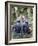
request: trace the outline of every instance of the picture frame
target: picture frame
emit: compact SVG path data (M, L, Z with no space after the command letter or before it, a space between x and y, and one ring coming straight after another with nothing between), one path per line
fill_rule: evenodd
M36 43L37 42L37 3L31 3L31 2L15 2L15 1L7 1L5 2L5 44L8 44L9 45L10 44ZM21 31L24 29L22 28L23 23L21 22L22 20L18 18L25 18L25 17L28 18L28 20L30 24L29 25L32 25L29 27L30 29L32 29L32 33L30 34L29 33L27 34L27 33L25 35L23 33L24 31L20 33L17 33L18 36L15 36L13 37L13 35L16 35L16 32L13 32L13 30L15 31L15 30L18 31L16 30L16 26L15 26L15 30L11 28L14 28L13 26L14 25L14 23L16 24L17 21L19 22L18 20L20 20L20 23L21 23L20 25L21 25L21 30L20 30L20 28L18 29L19 30ZM17 37L20 35L20 38ZM15 16L17 17L15 18ZM30 36L32 34L32 36ZM12 29L12 32L11 29ZM26 9L28 9L26 10ZM15 13L13 14L13 13ZM31 14L31 13L33 13ZM24 15L26 15L24 16ZM29 15L31 15L29 16ZM20 17L20 16L22 16ZM25 20L27 20L25 19ZM33 20L31 21L31 20ZM33 23L31 24L31 23ZM25 31L27 30L27 29ZM14 15L15 15L15 16ZM23 15L23 16L22 15ZM18 16L19 16L19 17ZM28 16L28 17L27 16ZM22 25L21 25L22 24ZM28 26L28 25L27 25ZM31 27L32 26L32 27ZM17 27L18 28L18 27ZM31 27L31 28L30 27ZM28 29L29 30L29 29ZM21 35L20 34L21 34ZM29 35L28 35L29 34Z

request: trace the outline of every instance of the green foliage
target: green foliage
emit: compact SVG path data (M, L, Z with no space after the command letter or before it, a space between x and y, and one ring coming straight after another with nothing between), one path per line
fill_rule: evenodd
M12 14L11 17L11 24L13 24L17 17L16 18L16 14L17 14L19 18L20 14L21 14L28 17L31 23L33 20L33 12L32 7L30 11L30 16L28 16L27 8L25 7L18 7L17 5L17 10L17 11ZM16 6L12 7L15 9L13 10L16 10L14 7Z

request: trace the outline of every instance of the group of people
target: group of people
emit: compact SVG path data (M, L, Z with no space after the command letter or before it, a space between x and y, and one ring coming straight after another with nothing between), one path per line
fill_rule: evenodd
M27 17L26 19L25 16L21 16L21 19L18 18L16 22L16 23L12 29L12 31L13 31L18 35L19 33L19 36L21 32L21 35L28 33L29 33L29 25Z
M29 26L28 19L25 18L25 16L20 16L22 17L19 17L16 21L15 25L12 27L12 33L13 31L12 35L13 33L13 38L18 38L16 37L21 38L22 36L22 38L26 37L30 37L25 34L30 34L31 33L29 29ZM25 37L25 35L26 35L26 36Z

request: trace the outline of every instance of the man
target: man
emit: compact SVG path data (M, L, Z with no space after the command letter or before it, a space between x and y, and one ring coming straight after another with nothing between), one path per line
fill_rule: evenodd
M26 19L25 16L22 16L22 23L23 29L23 33L27 33L29 28L27 17Z

